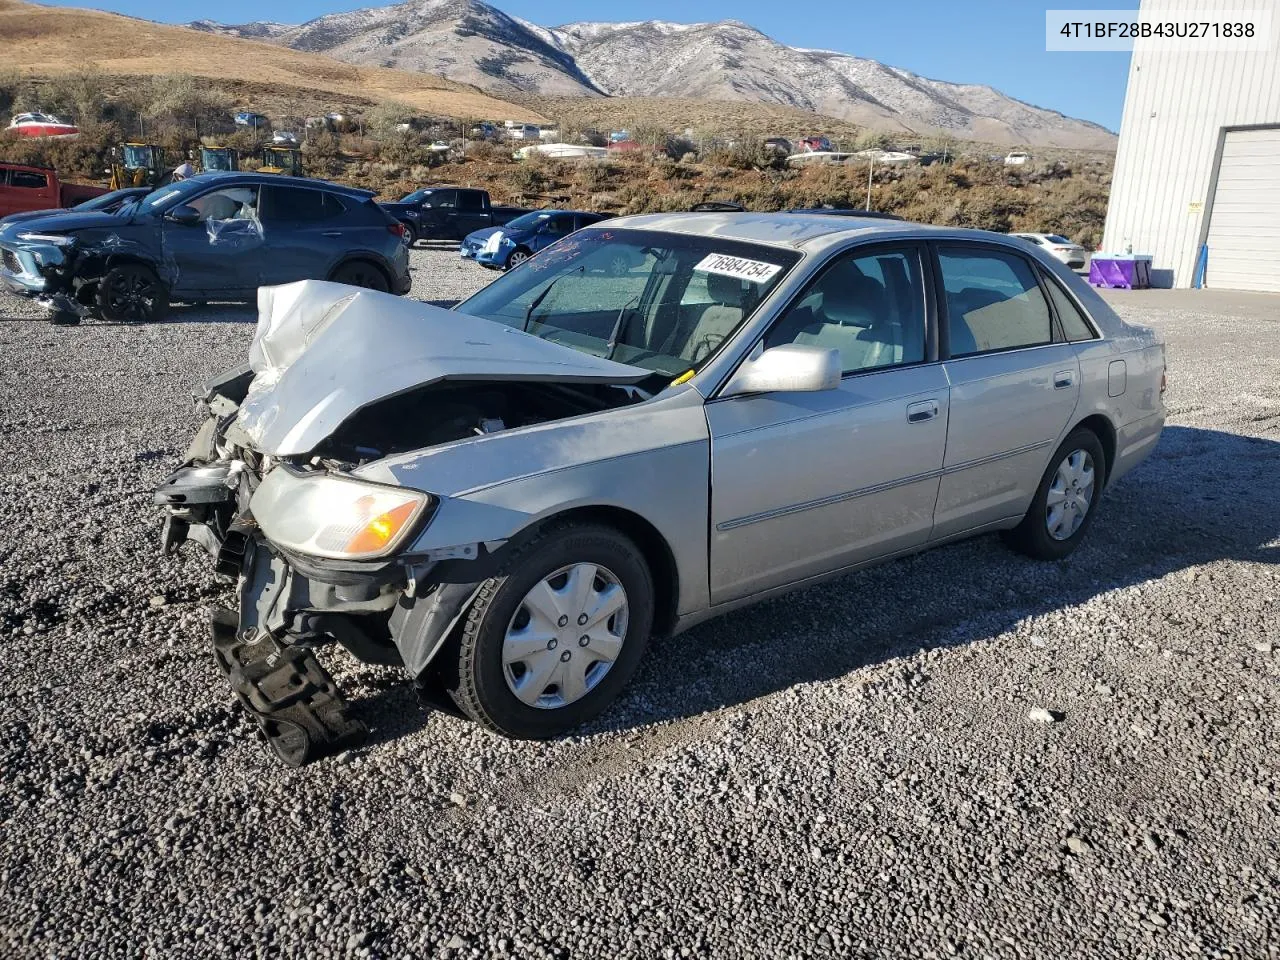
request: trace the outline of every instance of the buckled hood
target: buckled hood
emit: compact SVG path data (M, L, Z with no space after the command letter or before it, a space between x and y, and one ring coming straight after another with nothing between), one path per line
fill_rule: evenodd
M438 381L555 381L569 383L633 384L651 375L652 371L589 355L494 322L410 300L330 282L310 280L259 289L259 324L250 351L250 365L255 375L238 413L238 425L258 450L278 457L309 453L356 412L373 403Z

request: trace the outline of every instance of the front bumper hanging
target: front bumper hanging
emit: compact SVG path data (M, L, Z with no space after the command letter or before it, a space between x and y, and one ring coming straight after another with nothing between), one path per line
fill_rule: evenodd
M227 608L217 608L212 615L212 637L216 661L229 682L239 702L258 723L273 753L289 767L298 767L321 756L358 745L368 736L368 726L348 715L348 706L332 679L308 647L280 645L268 634L258 632L256 642L248 643L240 636L238 614Z

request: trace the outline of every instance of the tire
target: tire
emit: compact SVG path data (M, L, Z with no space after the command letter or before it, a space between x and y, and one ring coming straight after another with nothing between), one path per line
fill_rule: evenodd
M1005 534L1006 541L1015 549L1033 558L1043 560L1060 560L1071 554L1078 546L1095 518L1107 473L1105 452L1098 437L1088 428L1080 428L1068 435L1050 460L1026 515L1018 526Z
M349 262L340 266L331 277L331 281L381 292L389 292L389 287L386 277L380 269L368 261L359 260Z
M518 247L509 255L503 270L513 269L526 261L533 255L531 251L524 247Z
M406 246L412 249L417 243L419 239L417 231L414 225L407 222L403 222L406 231L405 236L405 240Z
M143 264L126 263L110 268L100 281L95 295L95 302L99 313L103 319L113 323L154 322L162 319L168 313L169 301L168 290L151 269Z
M489 730L517 739L548 739L560 736L601 713L617 696L634 673L644 653L652 626L654 595L651 574L638 547L627 537L606 525L569 523L548 528L515 552L498 575L484 582L462 625L453 655L446 664L445 688L463 713ZM574 609L590 610L593 606L606 612L595 624L570 615ZM621 590L621 607L607 602L616 601ZM574 598L575 585L585 591Z

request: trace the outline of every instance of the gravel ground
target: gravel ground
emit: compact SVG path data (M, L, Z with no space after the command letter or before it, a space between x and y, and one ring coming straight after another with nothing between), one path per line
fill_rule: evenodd
M656 646L623 700L584 735L549 744L509 743L447 716L423 714L394 671L361 666L336 650L325 659L376 732L368 746L293 772L270 759L237 709L207 650L207 608L231 599L197 551L161 559L151 493L193 433L190 384L242 358L253 330L245 307L177 309L172 323L149 327L32 324L24 304L0 296L0 792L0 955L8 957L1043 957L1280 957L1279 711L1280 333L1275 298L1225 310L1190 295L1154 310L1136 293L1121 301L1124 314L1159 327L1169 342L1171 424L1152 459L1110 493L1084 547L1064 564L1033 564L986 538L937 550L743 611ZM490 278L451 252L416 252L416 297L451 301Z

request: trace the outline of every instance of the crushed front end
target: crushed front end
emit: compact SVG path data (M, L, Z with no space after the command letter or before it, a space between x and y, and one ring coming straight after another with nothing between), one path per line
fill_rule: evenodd
M390 296L314 280L259 291L260 320L247 365L224 372L197 391L196 404L206 415L179 468L156 489L153 500L165 510L162 543L167 553L193 541L214 557L215 573L237 584L237 609L216 611L212 626L215 657L240 702L258 722L277 756L291 766L358 742L366 732L316 657L316 649L337 642L364 663L403 668L421 693L432 696L434 660L488 577L495 576L520 530L509 510L479 507L388 480L370 467L432 448L633 402L642 394L610 382L620 376L633 382L646 374L480 320Z

